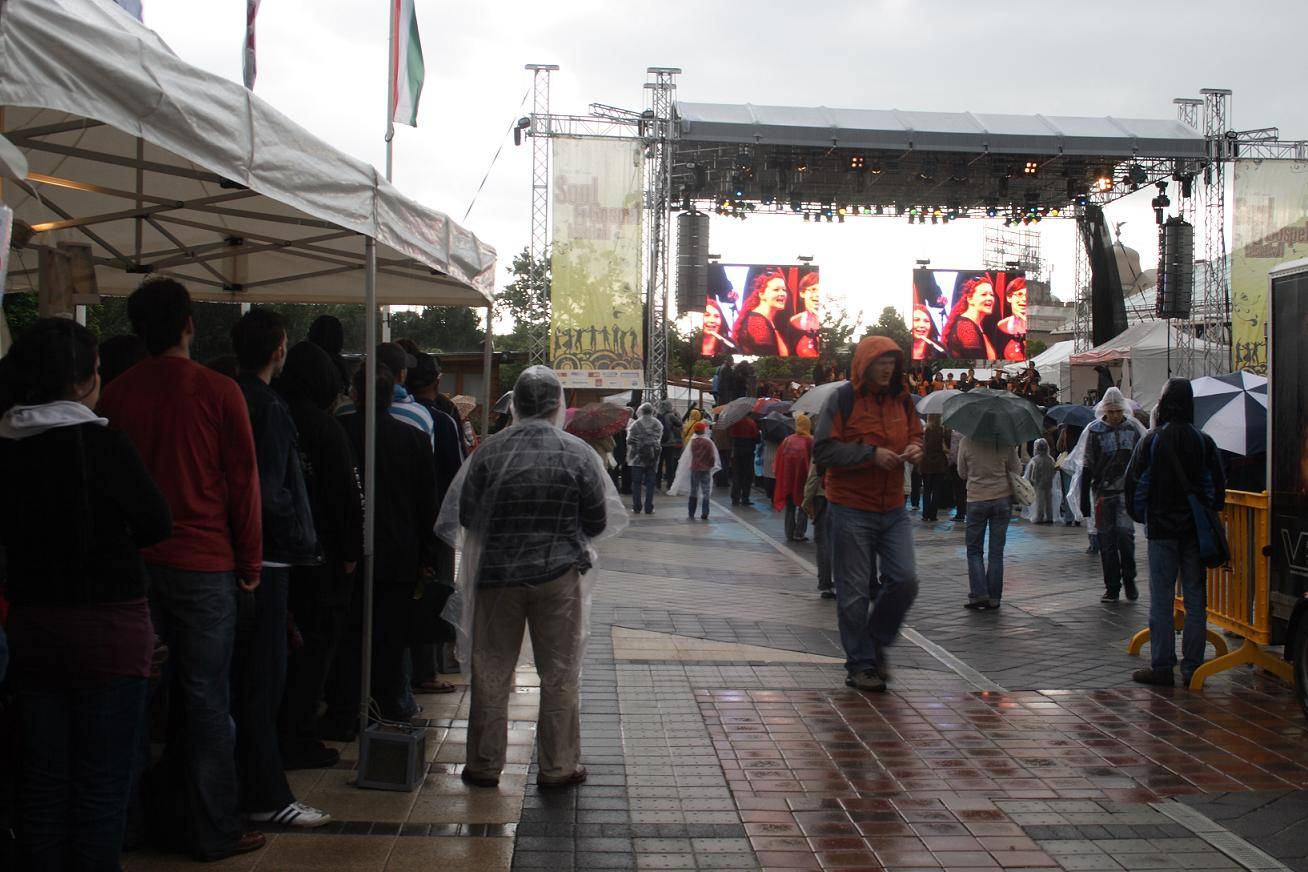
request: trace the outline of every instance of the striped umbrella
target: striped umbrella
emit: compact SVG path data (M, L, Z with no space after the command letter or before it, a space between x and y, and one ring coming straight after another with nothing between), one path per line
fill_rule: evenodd
M1224 375L1200 377L1192 380L1195 408L1195 424L1204 432L1211 436L1219 448L1243 456L1267 451L1267 408L1268 400L1267 379L1261 375L1240 371Z

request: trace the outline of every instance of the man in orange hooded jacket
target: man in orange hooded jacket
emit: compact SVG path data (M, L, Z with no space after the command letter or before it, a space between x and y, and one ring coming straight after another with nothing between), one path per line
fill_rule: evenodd
M832 392L817 420L812 456L824 473L832 544L832 565L838 603L838 625L846 655L847 685L866 691L885 691L887 675L885 649L895 641L905 616L916 597L918 585L910 519L904 507L904 462L917 464L922 458L922 426L903 384L903 350L888 336L867 336L859 343L850 369L850 387ZM880 590L874 604L870 589L874 567L880 567Z

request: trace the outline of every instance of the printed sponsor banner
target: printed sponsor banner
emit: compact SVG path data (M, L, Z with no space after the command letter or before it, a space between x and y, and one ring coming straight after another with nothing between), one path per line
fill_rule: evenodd
M637 142L617 140L561 138L554 138L552 175L554 214L551 259L551 364L565 387L627 389L643 385L644 332L641 286L643 195L643 151Z
M1231 258L1232 353L1233 368L1266 374L1268 369L1266 332L1268 271L1278 264L1308 256L1308 162L1280 160L1240 160L1235 163L1233 231Z

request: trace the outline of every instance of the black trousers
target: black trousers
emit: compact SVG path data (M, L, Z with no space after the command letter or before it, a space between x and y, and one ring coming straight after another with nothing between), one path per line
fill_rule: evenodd
M938 516L938 510L943 505L947 506L951 499L952 494L946 494L947 473L928 473L922 475L923 483L923 503L922 516L924 520L936 520Z
M682 449L681 445L664 445L661 450L657 481L665 482L665 488L671 488L675 476Z
M278 717L278 737L283 757L289 757L316 750L320 744L318 707L326 692L327 683L345 633L349 602L324 601L317 593L318 579L296 580L291 581L290 609L303 642L302 646L288 654L286 682Z
M731 499L733 504L749 502L754 480L754 453L752 443L746 444L742 443L733 446Z
M287 665L287 604L290 571L288 567L263 567L260 585L253 592L253 614L239 618L237 640L233 658L231 692L231 709L236 728L235 756L241 810L253 813L279 811L295 800L284 774L277 732L277 718L285 684Z

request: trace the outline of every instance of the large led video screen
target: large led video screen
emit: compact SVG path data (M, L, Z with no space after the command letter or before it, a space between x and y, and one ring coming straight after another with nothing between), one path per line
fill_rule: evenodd
M918 361L935 360L1023 361L1027 359L1026 343L1028 294L1023 271L930 269L920 268L913 271L913 294L911 314L911 358Z
M821 304L818 267L814 265L732 264L710 264L708 268L708 290L701 341L701 355L710 358L732 355L768 357L819 357Z

